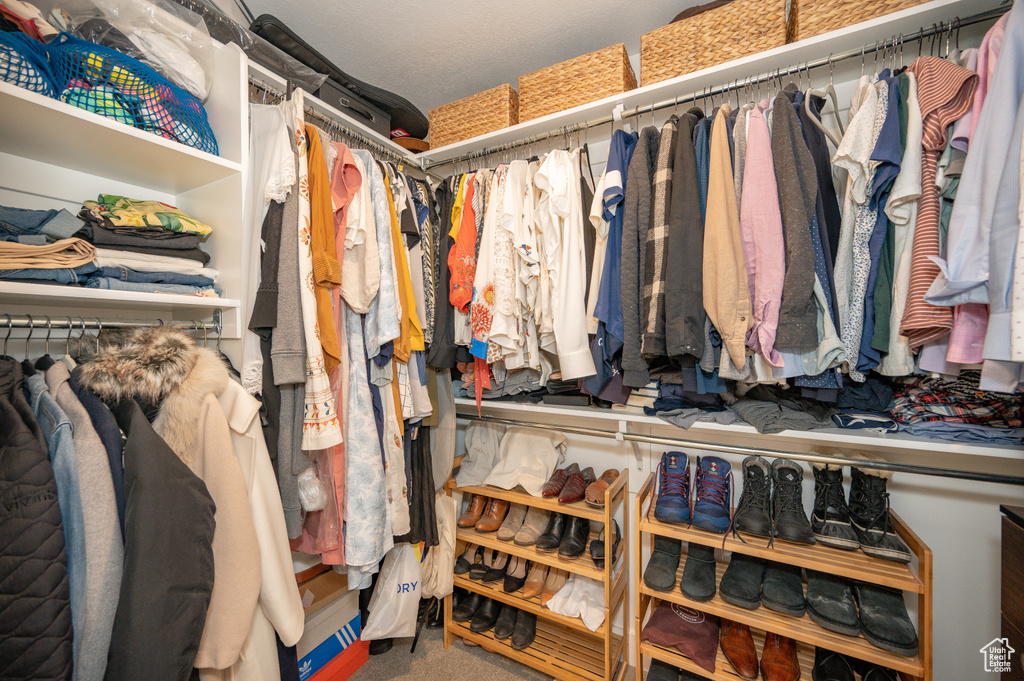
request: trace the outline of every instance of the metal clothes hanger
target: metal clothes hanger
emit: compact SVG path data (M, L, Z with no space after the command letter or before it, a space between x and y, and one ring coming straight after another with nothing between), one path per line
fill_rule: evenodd
M10 315L5 313L5 316L7 320L7 332L4 338L3 343L3 355L6 356L7 354L7 348L8 340L12 334L13 324L12 319Z
M100 350L100 336L103 327L101 319L97 318L96 320L97 324L97 333L95 341L95 352L98 354Z
M68 333L66 337L65 356L70 356L70 342L73 331L73 321L71 316L67 316L68 326Z
M47 331L44 343L44 349L45 355L49 356L49 342L52 330L52 326L50 317L46 316Z
M34 321L30 314L26 314L26 318L28 319L29 329L28 333L25 340L25 349L24 356L26 360L29 359L29 343L31 339L34 329Z
M824 90L808 89L804 102L805 113L812 123L822 131L826 137L835 147L839 147L839 141L814 112L811 106L811 97L815 96L831 100L833 113L839 128L841 135L845 135L845 130L840 117L838 99L833 80L833 66L832 55L829 54L829 81Z

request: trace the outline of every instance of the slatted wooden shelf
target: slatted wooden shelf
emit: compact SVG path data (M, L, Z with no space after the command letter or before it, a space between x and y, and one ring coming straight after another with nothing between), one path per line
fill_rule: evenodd
M742 678L735 671L719 647L717 651L716 663L714 672L709 672L675 649L660 647L645 641L640 643L640 650L642 654L672 665L714 681L736 681ZM811 681L814 659L814 647L798 644L797 653L801 669L801 681ZM764 636L762 632L752 631L755 646L760 661L763 648Z
M500 551L525 558L532 561L598 580L604 580L604 571L596 566L589 554L589 544L599 536L599 532L591 532L587 542L587 548L582 555L577 558L564 558L558 555L557 550L548 553L539 551L533 546L519 546L510 541L502 541L497 539L496 532L483 533L471 528L458 528L456 536L457 541L496 549Z
M453 491L500 499L514 503L526 505L556 513L566 514L589 519L598 522L603 522L605 517L605 509L592 507L583 501L571 503L559 503L557 498L538 497L517 489L511 490L505 490L490 486L469 486L462 488L454 487L454 481L449 480L449 484Z
M719 651L719 666L711 675L677 652L638 641L649 610L661 601L670 602L745 624L760 631L771 631L798 641L804 678L809 678L813 662L813 647L818 646L897 670L906 681L932 681L932 552L896 514L891 515L893 529L905 540L916 560L911 565L873 558L858 551L844 551L820 545L806 545L776 539L772 548L767 548L767 538L744 535L746 541L682 525L663 523L653 518L656 474L651 474L636 493L634 511L637 524L633 539L635 656L637 661L637 681L643 681L643 656L647 655L709 678L733 681L738 678ZM896 588L916 595L919 654L915 657L904 657L878 649L862 637L845 636L820 627L807 616L795 618L762 607L751 610L728 603L718 594L707 602L693 601L682 594L679 585L685 566L685 549L670 592L659 592L647 586L642 577L646 560L641 550L644 532L831 574L859 581ZM719 585L727 563L720 560L716 566Z
M522 597L522 590L507 594L502 587L502 581L489 584L469 579L463 576L455 576L453 585L534 614L539 617L586 634L598 637L604 637L607 622L603 624L595 632L591 632L579 617L570 617L553 612L541 604L540 597L536 596L528 599Z
M916 676L922 676L924 669L918 657L905 657L879 649L862 636L850 636L830 631L813 622L808 615L798 618L779 613L762 606L754 611L728 602L718 593L708 601L702 602L689 599L679 589L687 554L683 551L673 588L668 592L661 592L651 588L641 579L639 586L640 593L660 600L678 604L726 619L780 634L811 645L815 645ZM717 565L717 575L716 584L720 584L727 564L720 561Z
M606 558L603 568L598 568L589 554L589 544L600 536L600 528L593 523L584 554L574 559L561 558L557 552L538 552L534 546L518 546L512 541L499 541L496 532L479 532L472 528L457 528L456 553L463 553L467 544L483 546L601 582L603 586L605 620L596 632L590 632L581 620L553 613L541 604L539 597L523 599L521 592L506 594L500 582L489 585L460 576L455 576L455 586L522 609L538 616L537 641L527 651L515 651L508 642L496 641L491 633L477 634L470 632L466 624L454 622L450 616L453 608L451 595L444 599L446 649L458 636L480 644L485 648L529 665L555 678L565 681L621 681L628 665L625 653L626 637L613 634L615 618L622 617L618 624L622 632L627 630L628 608L624 607L626 589L632 574L624 559L630 535L630 515L625 505L628 481L628 468L605 490L605 508L594 508L582 502L566 504L516 491L501 490L489 487L469 487L459 490L451 479L445 486L450 496L454 491L470 492L587 519L606 528L611 528L617 510L621 508L620 529L622 533L617 550ZM609 530L605 542L609 555L614 538Z
M574 630L555 623L538 619L536 639L531 646L520 652L512 648L509 640L501 641L494 638L493 632L475 633L470 631L468 624L453 622L450 627L451 632L492 652L497 652L527 665L561 681L577 681L582 678L591 681L604 681L603 646L596 648L592 639ZM613 678L619 680L625 675L626 665L624 660ZM613 649L622 647L622 636L613 635Z
M645 515L639 523L639 531L713 547L829 573L834 575L873 583L922 594L924 587L922 581L909 565L871 557L858 550L847 551L818 544L811 545L792 542L776 538L771 549L767 547L768 538L741 533L743 540L733 538L731 533L726 536L687 526L667 523L656 520L652 511Z

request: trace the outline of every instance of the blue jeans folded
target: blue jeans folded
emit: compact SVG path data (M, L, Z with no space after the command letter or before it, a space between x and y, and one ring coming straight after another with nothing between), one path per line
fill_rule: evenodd
M105 277L90 277L86 283L86 287L100 289L149 293L164 293L186 295L195 295L211 290L216 290L209 287L203 287L175 284L128 282L113 278Z
M70 237L82 228L84 223L78 218L65 209L57 210L31 210L4 206L0 206L0 238L7 237L3 240L17 240L18 236L43 234L56 239L62 239Z
M14 280L29 281L41 283L74 284L84 283L97 269L95 265L90 263L74 268L46 269L34 269L0 270L0 280Z
M98 269L94 276L119 280L123 282L172 284L192 286L207 288L213 286L215 280L201 275L193 275L174 272L146 272L138 271L122 266L105 266Z

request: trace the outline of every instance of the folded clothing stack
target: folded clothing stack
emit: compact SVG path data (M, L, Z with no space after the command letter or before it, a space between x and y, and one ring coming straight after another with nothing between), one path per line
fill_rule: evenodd
M172 206L156 201L142 201L121 196L102 194L94 201L86 201L77 217L66 210L30 210L0 206L0 243L0 266L0 280L85 286L90 288L151 293L155 292L216 297L219 293L214 287L217 271L207 267L211 256L199 248L200 242L212 232L211 228Z

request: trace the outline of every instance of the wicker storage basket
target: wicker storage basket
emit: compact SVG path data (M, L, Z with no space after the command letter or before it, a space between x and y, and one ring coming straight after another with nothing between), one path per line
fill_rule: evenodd
M786 40L785 0L734 0L727 4L661 27L643 35L641 39L641 79L644 86L784 45Z
M929 0L791 0L791 24L788 38L788 42L809 38L853 24L866 21L927 2Z
M562 62L520 77L518 81L520 97L520 121L526 121L618 94L636 88L637 84L624 44L619 44Z
M508 83L499 86L433 109L429 113L430 148L434 149L517 124L519 120L519 95Z

